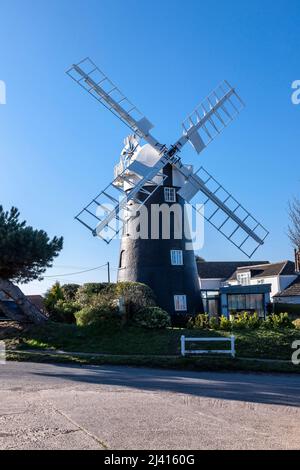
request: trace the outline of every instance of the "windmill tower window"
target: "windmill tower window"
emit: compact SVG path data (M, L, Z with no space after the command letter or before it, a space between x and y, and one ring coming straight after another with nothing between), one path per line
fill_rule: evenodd
M123 250L120 252L119 267L119 268L123 268L124 266L125 250Z
M183 265L183 254L182 250L171 250L171 264L175 266L179 266Z
M165 202L176 202L176 193L175 188L167 187L165 187L164 190L164 196Z
M174 295L174 303L175 311L187 311L187 302L186 295Z

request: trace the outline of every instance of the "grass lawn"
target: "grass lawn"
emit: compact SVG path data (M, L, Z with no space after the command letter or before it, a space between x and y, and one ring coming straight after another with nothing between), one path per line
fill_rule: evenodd
M28 326L24 328L6 327L0 323L0 339L5 339L8 349L16 348L21 349L56 349L73 352L99 353L113 355L130 355L153 356L157 355L176 356L180 355L180 336L183 334L190 337L231 336L228 332L201 330L169 329L152 331L133 327L125 327L112 330L106 330L98 331L91 327L84 328L71 325L50 322L43 326ZM294 340L300 340L300 330L285 329L281 330L272 330L259 329L255 330L245 330L235 331L237 357L241 358L246 357L268 359L290 360L293 350L291 346ZM196 343L196 348L213 349L221 349L230 348L230 343ZM188 347L194 347L193 343Z

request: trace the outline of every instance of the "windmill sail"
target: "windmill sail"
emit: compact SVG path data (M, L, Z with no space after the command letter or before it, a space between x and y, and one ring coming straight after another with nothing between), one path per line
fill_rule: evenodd
M269 232L256 219L211 175L202 167L195 173L189 175L184 186L177 193L188 202L192 204L193 208L199 213L232 243L247 256L251 258L259 246L262 245ZM195 198L200 193L205 197L201 202L205 205L204 214L196 205ZM184 168L177 163L177 168L184 173Z
M128 204L131 200L137 202L141 208L164 182L167 176L162 171L165 166L170 160L164 155L151 167L135 160L86 206L77 214L75 218L91 231L94 236L98 236L108 243L117 236L126 221L124 217ZM133 188L125 192L123 182L130 184Z
M120 90L98 67L90 58L86 58L79 63L74 65L65 72L75 81L88 92L104 106L115 115L132 130L135 134L144 139L152 146L159 150L166 148L156 140L150 133L153 125L141 112Z
M241 110L244 106L243 102L236 92L234 88L229 85L227 81L224 81L188 116L182 124L183 128L183 137L177 143L181 147L186 141L190 141L198 154L220 133L234 118Z

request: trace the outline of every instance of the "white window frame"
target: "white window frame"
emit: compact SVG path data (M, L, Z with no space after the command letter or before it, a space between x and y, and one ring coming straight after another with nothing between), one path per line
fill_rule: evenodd
M171 250L170 252L171 260L171 264L174 266L182 266L183 264L183 251L181 250Z
M176 202L176 192L175 188L169 187L164 187L164 198L165 202L174 203Z
M240 284L241 285L245 286L250 285L250 281L251 277L250 272L245 272L243 273L238 273L237 275L237 279Z
M174 305L175 311L187 311L187 295L177 294L175 295L174 296Z

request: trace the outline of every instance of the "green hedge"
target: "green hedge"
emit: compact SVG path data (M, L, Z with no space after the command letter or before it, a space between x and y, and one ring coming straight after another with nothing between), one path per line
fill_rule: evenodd
M144 307L136 313L133 317L133 323L141 327L149 329L161 329L169 327L171 324L171 320L169 314L165 311L159 307Z
M222 315L220 318L213 317L209 318L208 314L200 314L195 317L190 318L188 324L188 328L195 329L209 329L229 331L246 329L251 330L259 328L277 329L284 328L288 328L293 329L295 326L287 313L273 314L267 316L266 320L260 319L256 313L250 314L246 312L242 312L235 315L230 315L230 319Z

